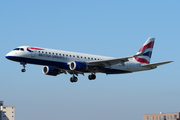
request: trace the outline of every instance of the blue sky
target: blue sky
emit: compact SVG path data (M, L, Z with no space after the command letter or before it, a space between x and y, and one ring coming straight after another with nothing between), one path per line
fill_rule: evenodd
M0 0L0 31L1 49L0 60L1 58L0 81L1 85L0 90L0 100L3 100L5 105L11 105L15 106L15 119L22 120L47 120L51 119L74 120L97 120L122 119L126 120L133 119L142 119L142 115L163 112L180 112L180 106L179 102L180 98L179 93L180 76L179 71L180 65L178 61L180 58L178 54L180 41L179 37L180 29L180 18L179 14L180 10L180 1L177 0L173 1L164 0L158 1L145 1L141 0L135 1L124 1L114 0L110 1L104 0L93 0L89 1L79 0L74 1L70 0L66 1L56 0L49 1L45 0L36 0L26 1L22 0L10 1ZM22 66L18 63L7 60L4 56L14 48L22 45L26 45L57 49L93 54L115 57L122 57L132 55L136 53L149 37L155 37L156 39L151 61L151 63L172 60L176 62L161 66L154 70L127 74L113 75L97 74L97 79L94 81L88 81L88 73L84 76L79 75L79 81L74 84L70 83L70 79L71 75L66 75L62 74L56 77L48 76L42 73L43 66L31 65L27 65L27 73L21 73Z

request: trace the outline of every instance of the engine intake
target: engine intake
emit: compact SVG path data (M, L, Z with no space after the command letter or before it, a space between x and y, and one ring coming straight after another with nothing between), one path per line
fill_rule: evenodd
M62 72L58 69L54 67L49 66L45 66L45 68L44 66L42 70L45 75L49 75L56 76Z
M70 63L69 66L70 70L74 70L83 72L87 70L88 68L87 64L82 62L80 62L74 61Z

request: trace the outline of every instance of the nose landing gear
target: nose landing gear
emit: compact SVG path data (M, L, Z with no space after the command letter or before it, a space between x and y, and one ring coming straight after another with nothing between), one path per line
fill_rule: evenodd
M25 69L26 65L25 67L26 63L24 62L19 63L22 65L23 65L23 70L22 68L21 72L25 72L27 70Z
M27 70L25 69L20 70L23 72L24 72Z

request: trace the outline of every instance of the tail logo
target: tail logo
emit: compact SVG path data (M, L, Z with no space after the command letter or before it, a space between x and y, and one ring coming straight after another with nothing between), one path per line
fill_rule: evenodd
M140 49L137 54L144 52L141 56L134 57L136 60L137 61L141 63L144 63L149 64L150 62L151 57L152 53L152 51L154 44L154 38L149 38L145 43Z

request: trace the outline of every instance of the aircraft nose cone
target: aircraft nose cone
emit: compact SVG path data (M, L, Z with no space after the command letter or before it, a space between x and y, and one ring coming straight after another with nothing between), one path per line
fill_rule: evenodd
M4 56L8 59L12 58L9 56L8 56Z
M10 55L9 57L9 53L4 56L8 59L9 59Z
M12 56L11 52L8 53L8 55L7 53L5 57L10 60L11 60Z

